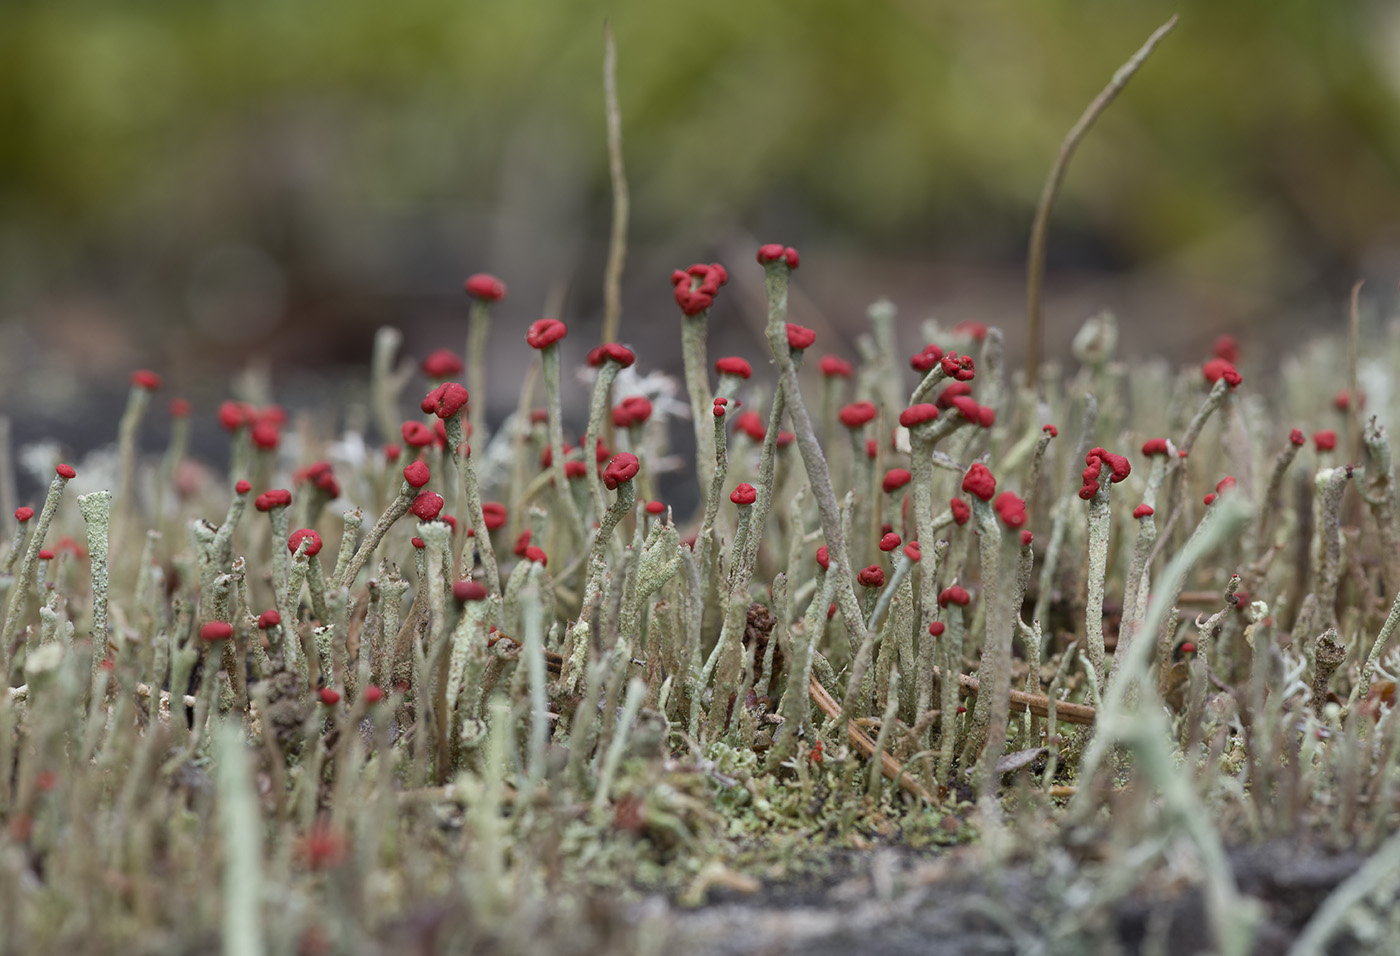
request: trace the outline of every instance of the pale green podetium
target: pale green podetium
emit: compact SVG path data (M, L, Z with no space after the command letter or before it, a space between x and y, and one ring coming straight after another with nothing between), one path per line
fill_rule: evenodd
M93 651L92 663L94 680L102 663L107 657L109 589L109 537L112 495L109 491L103 490L79 496L77 500L86 526L93 596L93 620L92 627Z

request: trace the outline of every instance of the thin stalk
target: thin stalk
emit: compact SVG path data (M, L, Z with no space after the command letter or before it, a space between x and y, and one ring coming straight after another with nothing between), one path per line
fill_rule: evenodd
M1094 123L1120 93L1157 45L1175 26L1178 18L1174 15L1155 31L1142 46L1114 75L1108 84L1089 105L1065 137L1041 193L1032 227L1028 253L1027 278L1027 384L1033 391L1036 387L1040 360L1041 320L1041 301L1049 218L1072 156Z

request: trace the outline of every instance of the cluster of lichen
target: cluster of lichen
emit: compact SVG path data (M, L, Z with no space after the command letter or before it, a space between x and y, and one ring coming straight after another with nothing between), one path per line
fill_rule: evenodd
M727 271L705 264L674 275L696 452L699 513L680 516L653 497L668 437L629 348L610 342L588 352L594 387L587 418L568 414L560 396L567 328L542 319L525 336L540 353L545 409L535 415L532 376L515 417L489 424L466 392L484 389L489 305L505 288L476 276L465 389L452 356L430 356L420 417L399 424L408 376L394 370L395 333L381 334L365 409L384 444L365 455L365 435L299 429L299 446L281 442L282 418L246 403L221 410L234 442L228 480L175 488L184 431L160 462L141 463L136 442L155 376L135 378L112 487L65 502L66 487L99 471L60 465L41 512L21 507L0 578L7 609L0 646L0 925L19 950L190 949L221 935L230 953L343 951L360 937L390 943L426 920L464 944L650 947L665 928L598 916L595 890L660 888L697 903L708 888L815 867L825 845L930 844L982 834L988 864L1094 833L1115 887L1159 857L1133 849L1182 837L1194 845L1222 952L1248 946L1254 921L1220 856L1223 841L1324 828L1373 845L1395 825L1398 746L1387 640L1400 617L1395 490L1382 418L1400 404L1367 364L1338 387L1319 370L1348 366L1332 344L1313 348L1268 391L1239 374L1229 340L1203 367L1119 361L1111 317L1091 319L1074 343L1080 369L1041 368L1036 390L1005 368L999 329L924 325L912 359L890 303L873 306L857 364L828 355L814 384L798 374L813 333L785 321L794 250L765 245L770 395L738 356L720 360L713 389L705 330ZM1285 421L1316 428L1312 451ZM48 551L50 535L88 542Z

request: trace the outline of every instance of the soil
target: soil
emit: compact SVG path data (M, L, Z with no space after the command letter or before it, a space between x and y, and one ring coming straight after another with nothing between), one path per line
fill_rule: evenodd
M865 852L852 851L833 861L831 875L821 880L765 885L758 893L716 892L707 906L692 910L670 908L672 938L666 949L668 956L835 956L852 953L878 953L887 956L995 956L1018 953L1145 953L1187 954L1212 951L1204 894L1196 887L1128 894L1100 913L1070 912L1064 899L1051 898L1066 883L1033 871L1029 865L1012 865L994 880L972 866L977 850L961 849L939 854L887 847ZM1329 893L1361 866L1366 856L1356 851L1334 852L1278 841L1233 849L1228 855L1240 890L1263 905L1263 919L1253 952L1259 956L1284 952ZM1339 955L1371 951L1343 930L1326 952Z

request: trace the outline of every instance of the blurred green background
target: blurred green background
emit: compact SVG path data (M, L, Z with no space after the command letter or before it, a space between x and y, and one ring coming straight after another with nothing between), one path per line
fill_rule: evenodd
M1115 69L1174 11L1182 21L1092 133L1071 168L1051 230L1047 346L1062 355L1077 323L1102 306L1118 312L1127 350L1199 352L1224 328L1249 337L1341 317L1350 281L1368 275L1375 305L1389 309L1400 255L1400 10L1395 3L1292 0L869 2L462 2L458 0L7 0L0 9L0 339L7 397L45 388L40 369L66 365L119 387L131 367L156 367L186 391L224 377L254 355L307 373L365 359L375 326L404 326L412 353L463 345L461 278L487 268L510 284L506 322L533 320L553 300L584 338L599 317L609 209L601 78L603 18L613 20L633 215L622 337L651 348L655 365L678 364L669 270L711 258L751 272L753 242L782 240L803 251L795 317L819 328L829 349L847 352L866 303L886 293L900 306L911 350L922 316L1004 323L1013 353L1020 351L1024 248L1035 201L1062 136ZM719 347L755 353L756 276L728 290L715 317ZM527 360L513 332L497 335L502 367Z

